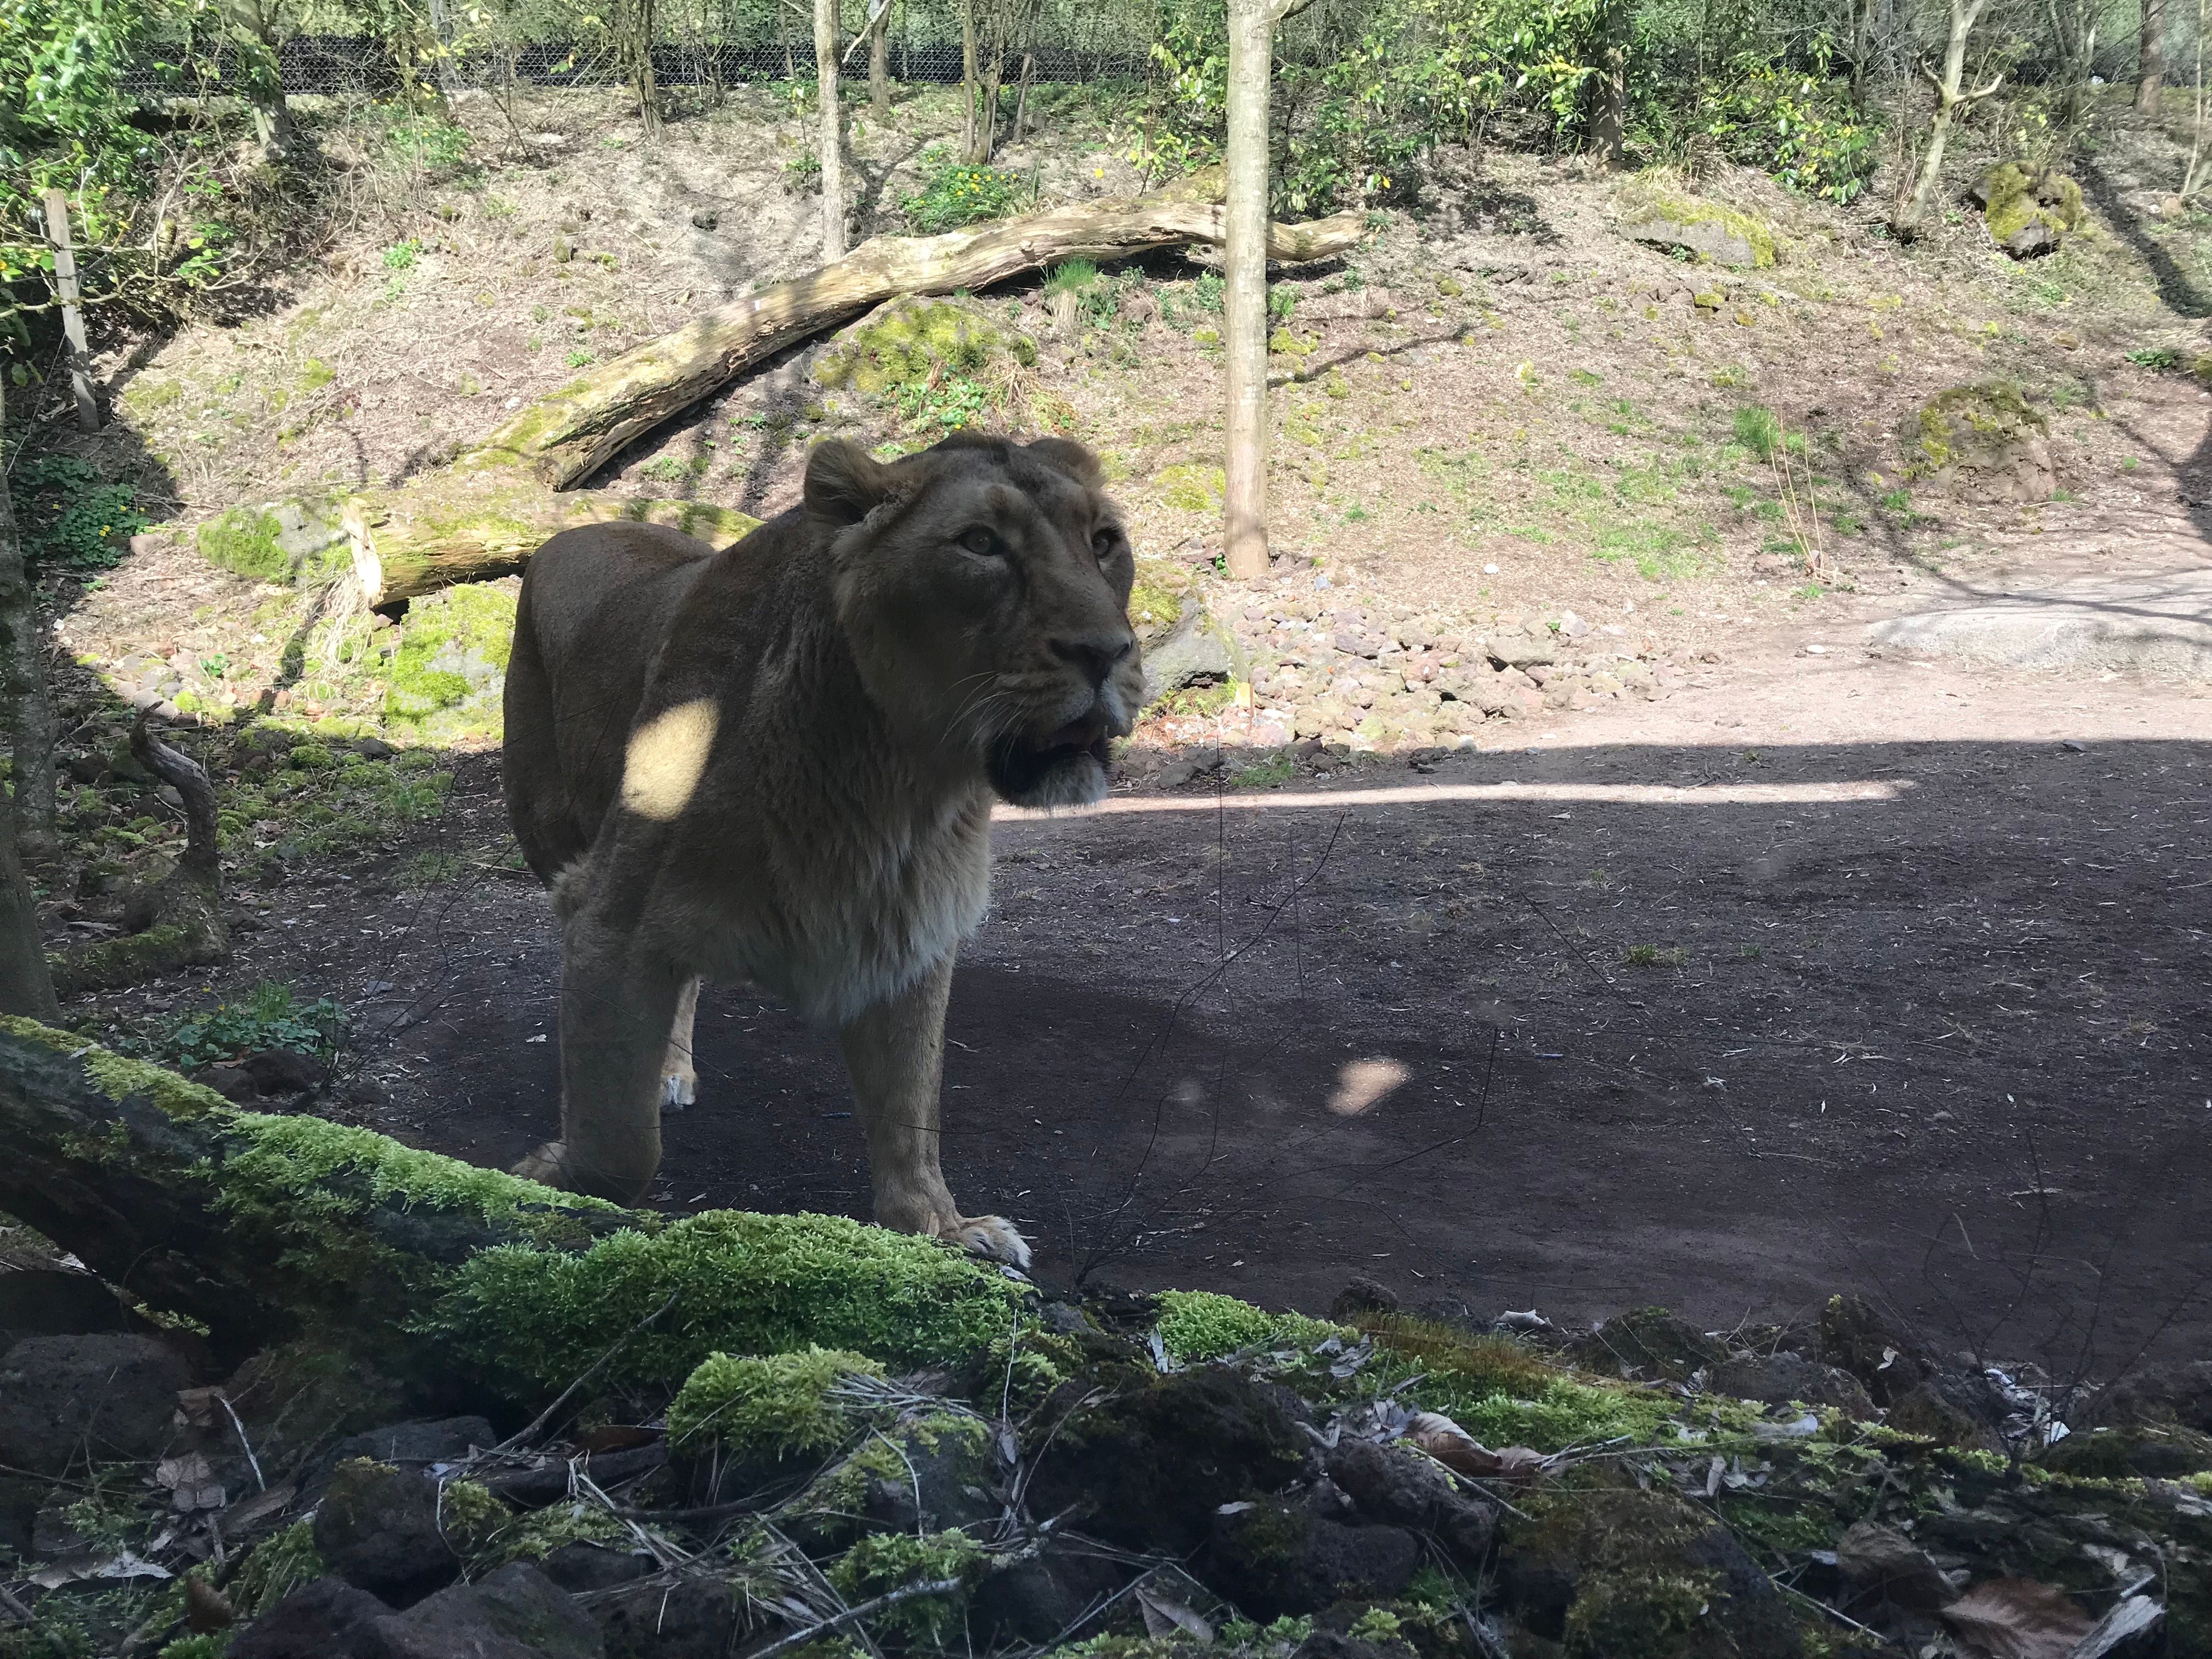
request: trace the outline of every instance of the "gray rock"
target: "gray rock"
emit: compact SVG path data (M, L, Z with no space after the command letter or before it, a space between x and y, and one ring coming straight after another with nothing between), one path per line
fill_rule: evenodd
M1873 1416L1874 1407L1864 1387L1847 1371L1788 1352L1726 1360L1710 1368L1705 1384L1710 1392L1776 1406L1796 1402L1841 1410L1861 1420Z
M1144 700L1147 705L1177 690L1194 685L1221 683L1233 677L1235 663L1229 646L1214 628L1201 606L1186 598L1182 617L1165 639L1144 655Z
M2059 232L2039 220L2033 220L2012 234L2002 245L2005 252L2017 260L2040 257L2056 252L2060 246L2063 239Z
M605 1650L601 1631L536 1564L516 1560L472 1584L457 1585L428 1597L392 1623L403 1623L420 1632L484 1632L510 1639L541 1659L602 1659Z
M579 1595L608 1589L649 1575L655 1569L652 1558L606 1547L587 1540L564 1545L546 1556L541 1565L547 1577L564 1590Z
M1277 1498L1263 1498L1234 1505L1215 1517L1213 1534L1199 1577L1252 1618L1265 1620L1314 1613L1342 1599L1381 1600L1397 1595L1409 1582L1420 1563L1420 1546L1411 1532L1391 1524L1351 1526L1317 1517L1307 1508Z
M1532 665L1548 665L1556 660L1556 643L1548 628L1533 633L1522 630L1502 630L1484 641L1483 647L1492 662L1499 668L1526 668Z
M291 1593L260 1615L237 1636L228 1650L229 1659L356 1659L362 1652L362 1638L370 1622L391 1611L379 1598L333 1576L320 1578Z
M457 1462L468 1456L472 1448L489 1448L501 1439L492 1425L482 1416L468 1415L441 1419L416 1419L390 1425L342 1439L320 1459L304 1486L303 1496L310 1500L318 1496L340 1463L356 1459L365 1459L417 1473L441 1462Z
M1468 1568L1478 1568L1488 1556L1495 1533L1497 1512L1487 1504L1459 1491L1432 1460L1371 1441L1346 1438L1326 1455L1328 1479L1349 1498L1359 1514L1371 1520L1407 1527L1435 1538Z
M1618 1376L1684 1381L1693 1372L1726 1359L1726 1347L1663 1308L1648 1307L1629 1311L1605 1322L1570 1351L1576 1364L1589 1370Z
M23 1269L0 1273L0 1345L11 1338L121 1332L128 1328L125 1313L112 1291L99 1279L89 1274L56 1269Z
M2088 577L2008 594L1981 604L1917 613L1870 624L1865 631L1869 642L1916 653L1939 653L2007 665L2081 672L2137 672L2177 679L2212 679L2212 570L2200 569L2152 576Z
M1686 223L1660 216L1622 226L1623 233L1632 240L1670 252L1680 250L1721 264L1739 268L1751 268L1757 264L1757 253L1748 238L1718 221L1709 220Z
M2095 1395L2082 1415L2084 1425L2117 1425L2146 1424L2174 1424L2212 1434L2212 1361L2199 1360L2180 1364L2150 1367L2115 1381Z
M162 1342L144 1335L116 1334L35 1337L16 1342L0 1360L0 1463L43 1474L62 1474L76 1462L118 1460L144 1461L160 1456L171 1439L177 1392L193 1384L186 1363Z
M315 1547L332 1571L351 1583L404 1607L453 1581L460 1565L437 1526L437 1487L418 1471L356 1458L338 1464L313 1519Z

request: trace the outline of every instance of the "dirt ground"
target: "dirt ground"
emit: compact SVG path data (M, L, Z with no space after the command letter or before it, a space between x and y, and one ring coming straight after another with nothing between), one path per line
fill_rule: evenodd
M1856 642L1862 622L1899 605L1866 598L1821 629L1769 629L1665 700L1559 715L1418 772L1380 756L1270 792L1118 793L1100 813L1000 824L994 912L965 957L952 1001L945 1162L963 1204L1019 1218L1047 1278L1224 1289L1268 1304L1319 1308L1356 1272L1406 1295L1580 1320L1661 1300L1713 1327L1799 1316L1841 1287L1879 1295L1942 1346L2108 1375L2147 1351L2201 1353L2212 1330L2212 691L2118 676L2097 683L1887 656ZM423 894L394 890L402 856L288 884L225 981L276 977L334 990L362 1010L370 1121L425 1146L503 1164L554 1128L557 940L544 897L495 865L504 830L495 757L464 758L449 811L422 843L460 850L479 873ZM670 1122L660 1205L866 1212L866 1164L832 1041L739 986L713 986L701 1007L699 1105ZM2014 568L2022 581L2096 555L2054 544ZM189 988L174 981L134 995L162 1005Z

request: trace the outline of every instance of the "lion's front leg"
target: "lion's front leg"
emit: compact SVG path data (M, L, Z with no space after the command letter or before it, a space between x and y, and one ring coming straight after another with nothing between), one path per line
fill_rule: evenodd
M869 1153L876 1222L885 1227L947 1239L981 1255L1026 1269L1031 1253L1012 1223L999 1216L963 1217L945 1185L939 1163L940 1088L945 1012L954 968L950 956L906 993L866 1012L845 1028L841 1039Z
M562 1139L542 1146L518 1166L515 1172L556 1186L629 1205L644 1197L660 1162L661 1077L680 994L688 976L642 947L625 933L606 927L587 913L573 917L565 931L561 1003Z

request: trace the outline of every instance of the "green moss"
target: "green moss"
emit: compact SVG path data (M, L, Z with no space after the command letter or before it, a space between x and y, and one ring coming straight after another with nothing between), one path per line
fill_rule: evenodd
M157 1065L119 1054L64 1031L58 1031L27 1018L0 1016L0 1030L13 1036L82 1060L88 1079L108 1098L118 1103L130 1097L143 1097L173 1116L189 1119L200 1117L211 1111L229 1113L233 1109L221 1095Z
M1906 471L1907 478L1923 478L1961 461L1979 462L1998 461L2011 446L2045 436L2048 428L2044 416L2029 404L2021 388L2008 380L1991 380L1947 390L1921 407L1906 433L1913 453Z
M1773 231L1763 220L1708 199L1686 193L1661 192L1646 196L1644 204L1651 215L1686 228L1711 223L1744 241L1751 248L1753 268L1767 268L1775 264L1779 249Z
M603 1376L608 1388L684 1376L714 1352L787 1352L813 1344L854 1351L896 1367L959 1364L981 1352L1010 1328L1027 1293L997 1271L945 1245L834 1217L717 1212L675 1220L653 1232L624 1230L572 1255L511 1245L482 1252L463 1264L435 1320L478 1363L533 1388L558 1387L601 1356L611 1338L677 1296L677 1307L627 1346Z
M1157 477L1164 504L1188 511L1218 511L1224 499L1226 481L1224 468L1198 463L1184 463L1165 468Z
M857 1541L828 1572L829 1581L849 1603L858 1603L914 1584L955 1579L963 1581L962 1592L915 1597L884 1611L874 1622L918 1642L940 1643L954 1630L965 1588L981 1576L985 1557L980 1547L963 1532L947 1531L924 1536L899 1534L874 1534Z
M331 769L336 763L331 750L324 745L309 743L297 744L290 750L287 757L288 764L295 769L305 770L323 770Z
M516 598L502 586L465 584L414 602L404 623L399 647L389 670L385 705L386 720L402 733L423 740L443 742L498 735L505 673L512 646Z
M1346 1328L1293 1313L1275 1315L1233 1297L1212 1292L1176 1291L1161 1294L1158 1328L1164 1346L1172 1356L1188 1362L1217 1358L1240 1349L1263 1346L1311 1347L1333 1337L1356 1341L1358 1334Z
M843 1442L853 1431L853 1412L835 1396L840 1380L856 1376L882 1378L883 1366L862 1354L810 1345L793 1352L761 1356L710 1355L694 1370L667 1410L667 1427L672 1445L699 1456L711 1448L725 1448L740 1455L778 1459L787 1455L825 1450Z
M195 538L202 555L212 563L250 578L276 583L285 582L290 575L290 560L278 543L283 529L272 514L240 505L200 525Z
M1028 368L1036 362L1036 345L1024 333L1001 325L981 307L958 300L908 297L889 301L839 335L817 360L811 373L815 382L828 388L848 388L876 397L888 397L949 376L975 380L1007 360Z
M1140 638L1156 640L1169 632L1182 615L1182 597L1190 583L1188 569L1170 561L1152 556L1138 556L1135 576L1127 611Z
M2085 217L2079 184L2063 173L2037 171L2019 162L2006 162L1984 174L1979 187L1984 201L1984 220L1991 240L2001 247L2029 226L2040 223L2060 237L2079 228ZM2045 195L2053 198L2047 203L2039 199Z

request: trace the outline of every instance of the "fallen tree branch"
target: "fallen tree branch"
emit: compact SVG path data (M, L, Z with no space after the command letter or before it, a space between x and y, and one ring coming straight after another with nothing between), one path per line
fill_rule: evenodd
M132 757L158 780L178 791L186 825L186 848L175 866L156 884L132 896L125 911L123 934L49 957L56 992L62 996L125 985L181 967L218 964L229 959L229 930L223 916L217 799L210 779L196 761L153 735L143 710L132 726L130 740Z
M1091 202L929 238L877 236L831 265L737 299L531 403L444 471L403 488L354 498L343 511L359 588L372 608L460 582L513 574L551 533L576 524L627 517L672 525L720 547L738 538L757 521L703 503L562 495L631 442L784 348L897 296L979 289L1070 258L1117 259L1164 248L1224 240L1223 209L1188 190ZM1309 263L1347 252L1364 232L1362 215L1346 212L1324 220L1270 228L1269 257L1282 263Z

